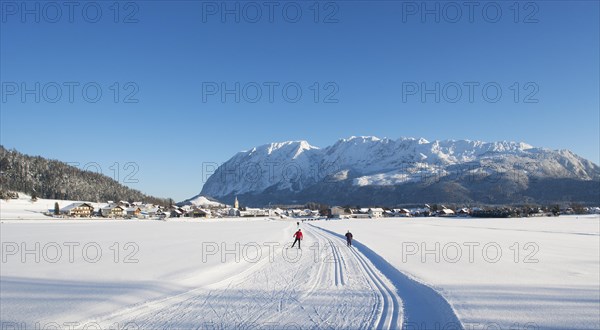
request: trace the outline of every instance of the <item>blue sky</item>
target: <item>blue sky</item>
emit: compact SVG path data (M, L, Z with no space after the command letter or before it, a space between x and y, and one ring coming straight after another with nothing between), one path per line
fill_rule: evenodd
M274 141L305 140L321 148L353 134L395 138L406 136L433 139L511 140L554 149L567 149L600 164L599 5L597 1L545 1L523 2L474 2L472 16L462 2L351 1L337 2L248 2L154 1L121 2L117 9L112 2L82 2L70 12L67 2L27 2L1 1L0 72L2 87L0 144L27 153L71 162L78 167L98 170L146 193L182 200L200 192L204 180L203 163L222 163L241 150ZM222 89L234 89L239 84L239 103ZM436 85L440 96L436 103Z

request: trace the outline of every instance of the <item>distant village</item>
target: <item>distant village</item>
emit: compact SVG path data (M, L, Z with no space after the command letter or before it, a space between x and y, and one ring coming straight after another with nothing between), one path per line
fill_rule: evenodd
M556 216L563 214L600 214L600 207L584 207L580 209L567 206L563 207L556 206L548 207L513 207L493 208L467 207L459 208L425 204L421 207L405 208L359 207L347 207L335 206L317 209L296 207L286 208L278 207L260 208L240 207L237 197L233 206L216 203L209 205L172 205L168 207L140 202L133 202L121 201L117 202L109 201L104 205L96 203L78 202L61 207L57 202L53 209L48 210L45 215L62 218L89 218L94 217L112 219L147 219L164 220L168 218L211 218L256 217L301 218L310 220L323 219L370 219L400 217L474 217L493 218Z

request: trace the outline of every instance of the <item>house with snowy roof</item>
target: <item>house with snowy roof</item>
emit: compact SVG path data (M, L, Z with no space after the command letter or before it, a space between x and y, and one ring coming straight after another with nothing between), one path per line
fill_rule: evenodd
M458 216L465 217L470 215L471 213L471 211L467 208L462 208L456 212Z
M392 210L393 216L398 217L410 217L411 215L411 211L405 208L401 208L403 209L394 209Z
M73 203L60 209L60 213L69 216L83 217L87 217L91 216L94 210L94 208L92 205L88 203L83 202L81 203Z
M381 208L369 208L368 210L368 214L370 218L379 218L383 216L384 210Z
M103 217L113 217L113 218L117 217L121 217L124 215L125 209L123 206L112 204L113 205L108 205L101 208L100 212Z
M134 206L127 208L125 211L127 216L136 217L141 214L141 208L138 206Z
M170 213L170 217L173 218L177 218L181 217L184 213L183 209L179 208L173 208L175 209L171 209Z
M369 213L369 208L360 208L358 209L351 209L351 214L352 212L351 218L365 218L365 219L370 217L368 211Z
M227 210L227 216L236 217L240 216L240 212L238 208L230 208L228 209Z
M339 206L332 206L328 211L329 217L334 218L349 218L352 213L351 211Z
M256 217L269 216L269 211L264 209L256 208L244 208L246 209L240 211L240 216L243 217Z
M443 210L438 211L438 216L440 216L451 217L456 215L454 211L450 209L446 208L441 209Z
M151 204L147 204L142 208L141 209L141 215L145 217L153 217L157 215L157 213L161 211L161 207L157 207Z
M191 211L188 212L188 216L190 216L194 218L200 218L198 217L208 218L212 215L210 211L206 209L204 209L197 207L193 207Z

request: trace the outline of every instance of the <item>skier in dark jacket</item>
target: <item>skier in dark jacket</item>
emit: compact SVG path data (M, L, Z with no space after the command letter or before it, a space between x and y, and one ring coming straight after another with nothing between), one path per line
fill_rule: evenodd
M351 232L349 230L345 235L347 242L347 246L352 246L352 242L353 236Z
M293 248L295 245L297 241L298 243L298 247L300 250L300 242L303 238L303 233L302 235L301 229L297 229L299 230L292 236L295 237L295 240L292 246Z

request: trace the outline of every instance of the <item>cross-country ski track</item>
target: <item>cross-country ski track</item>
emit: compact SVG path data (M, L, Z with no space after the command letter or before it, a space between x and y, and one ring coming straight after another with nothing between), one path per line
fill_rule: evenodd
M289 329L462 329L462 325L445 299L435 290L410 278L399 271L367 247L355 241L353 247L347 247L343 236L309 224L303 224L304 237L301 250L290 247L290 242L281 242L272 259L266 256L237 274L214 283L181 293L135 304L111 313L96 316L80 324L95 322L103 326L133 324L136 328L151 329L258 329L262 328Z

